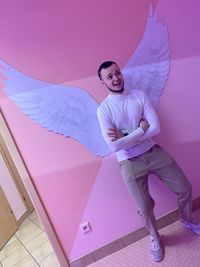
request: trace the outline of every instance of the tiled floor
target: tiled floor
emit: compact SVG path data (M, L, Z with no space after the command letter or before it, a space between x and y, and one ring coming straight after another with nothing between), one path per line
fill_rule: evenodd
M58 267L60 266L57 260L50 243L41 223L40 222L38 217L35 211L29 215L25 221L22 224L16 233L9 241L5 246L0 252L0 267L33 267L37 266L46 267Z
M165 246L165 257L163 261L159 263L154 263L151 259L149 253L149 237L144 238L120 250L115 253L104 258L88 266L93 267L152 267L156 266L163 267L168 267L172 266L177 267L196 267L200 266L200 237L188 230L182 227L179 221L178 221L160 230L161 237ZM33 267L37 266L44 267L59 267L59 264L54 253L47 236L35 212L33 212L23 223L15 234L0 252L0 267ZM192 215L196 221L200 222L200 210L195 211Z

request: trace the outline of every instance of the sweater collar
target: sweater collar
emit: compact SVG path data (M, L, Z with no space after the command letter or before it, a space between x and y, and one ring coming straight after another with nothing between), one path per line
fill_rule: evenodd
M109 99L113 101L120 101L126 98L127 96L128 94L129 96L129 91L125 89L121 94L111 94L111 92L108 96Z

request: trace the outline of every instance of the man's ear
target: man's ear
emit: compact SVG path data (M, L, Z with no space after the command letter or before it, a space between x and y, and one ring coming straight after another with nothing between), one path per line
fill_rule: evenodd
M101 82L104 86L105 83L101 78Z

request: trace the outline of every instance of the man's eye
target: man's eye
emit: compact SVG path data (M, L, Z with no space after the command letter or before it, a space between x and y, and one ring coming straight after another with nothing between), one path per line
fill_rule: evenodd
M108 76L108 80L111 80L112 78L112 76Z

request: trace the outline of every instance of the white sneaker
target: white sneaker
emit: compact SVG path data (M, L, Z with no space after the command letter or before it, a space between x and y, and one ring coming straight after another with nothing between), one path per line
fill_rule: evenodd
M155 238L151 236L150 238L151 244L151 253L152 259L156 262L162 261L164 257L164 253L163 248L161 242L159 238Z
M198 235L200 235L200 225L191 221L191 222L183 220L180 221L183 223L183 226L189 229Z

